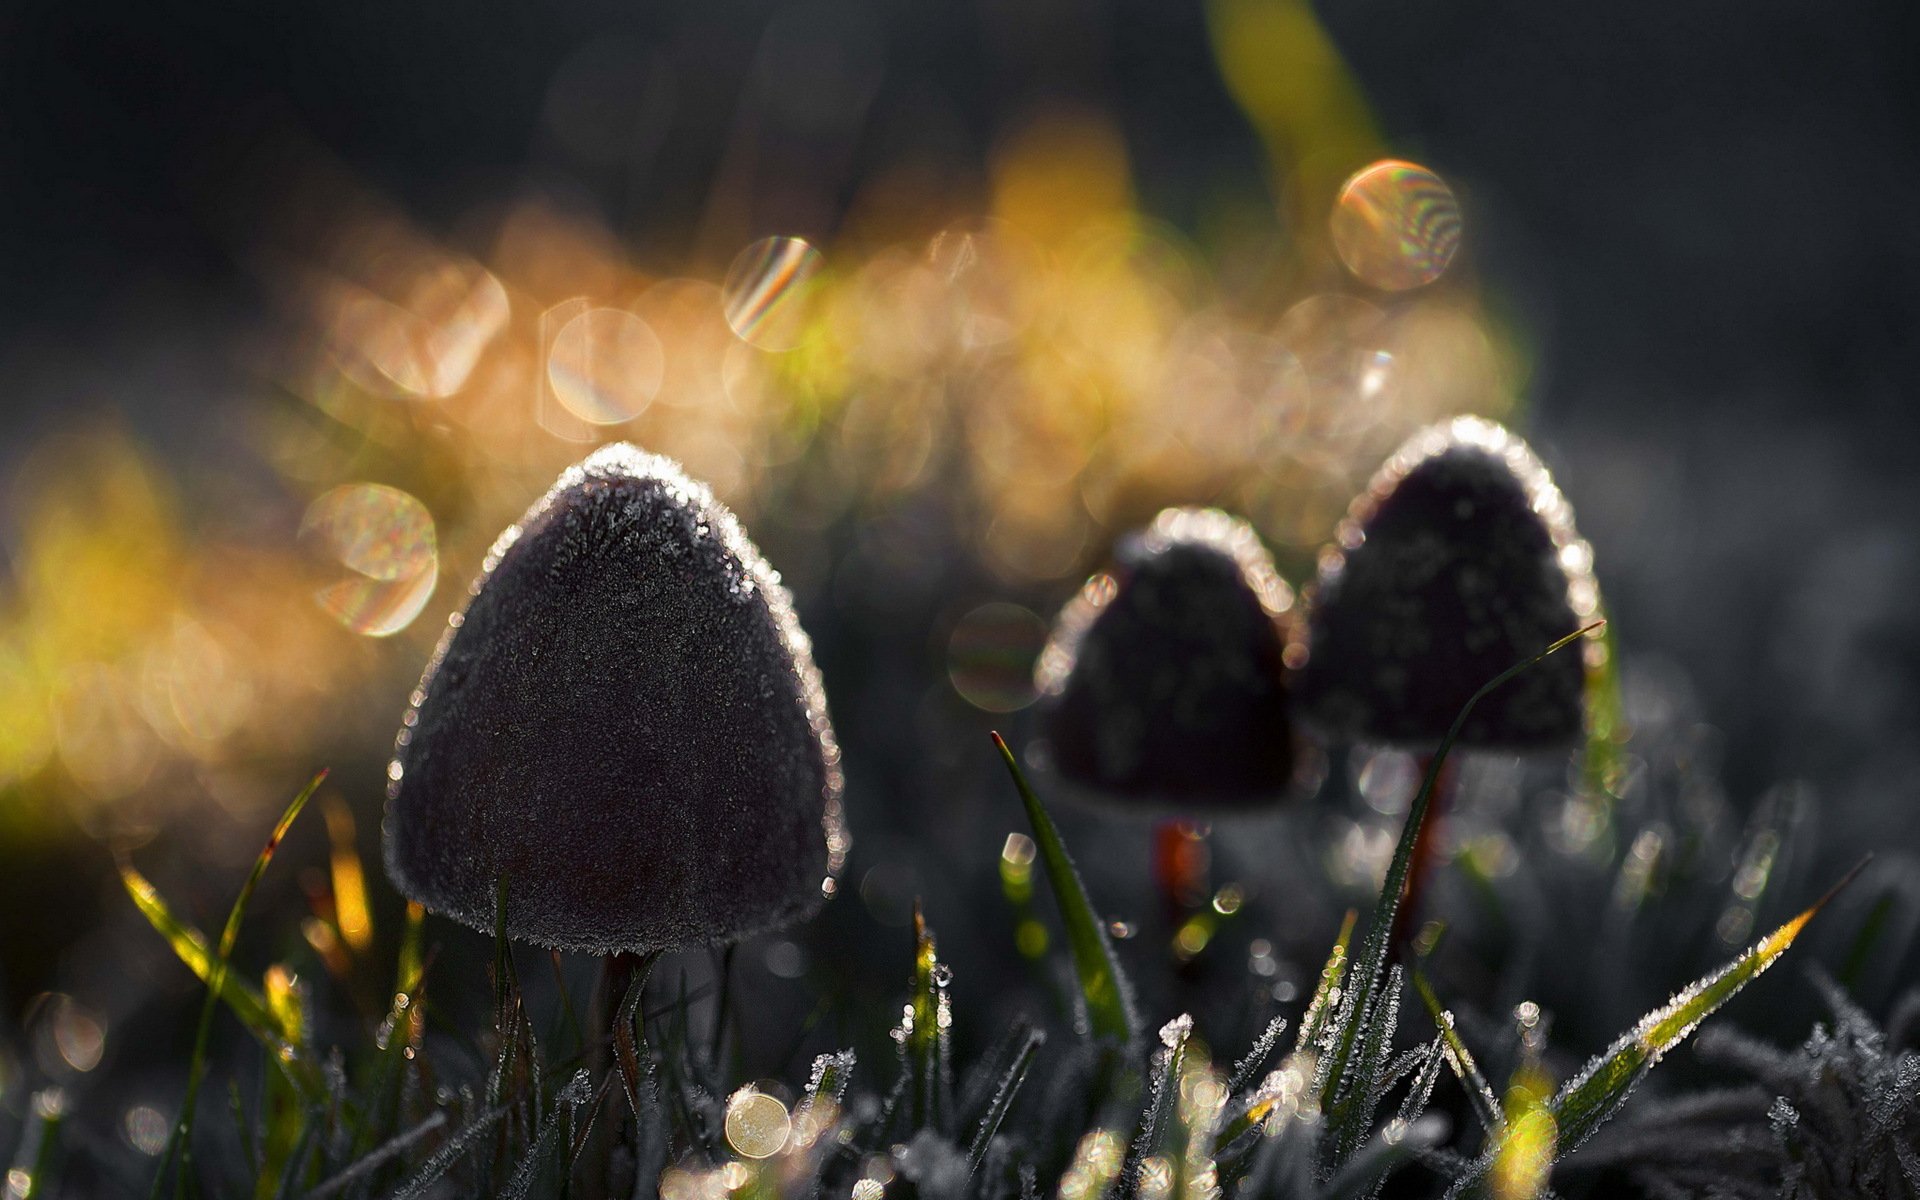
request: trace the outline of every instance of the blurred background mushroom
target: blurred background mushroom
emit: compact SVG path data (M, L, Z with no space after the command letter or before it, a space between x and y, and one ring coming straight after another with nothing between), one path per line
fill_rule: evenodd
M1575 531L1569 506L1532 450L1507 430L1483 419L1460 418L1420 431L1384 463L1337 529L1335 543L1323 553L1297 655L1302 710L1313 724L1337 740L1407 748L1430 755L1479 687L1592 621L1599 608L1590 548ZM1582 741L1590 656L1571 652L1548 657L1482 699L1460 730L1456 748L1527 752L1571 749ZM1442 838L1451 783L1443 768L1408 878L1404 921L1410 929Z
M1295 758L1284 659L1294 595L1251 525L1220 510L1165 509L1146 526L1119 541L1110 568L1092 577L1063 609L1036 666L1038 722L1048 762L1080 795L1159 816L1154 835L1154 875L1174 918L1209 899L1205 821L1212 815L1251 812L1279 803L1290 786Z

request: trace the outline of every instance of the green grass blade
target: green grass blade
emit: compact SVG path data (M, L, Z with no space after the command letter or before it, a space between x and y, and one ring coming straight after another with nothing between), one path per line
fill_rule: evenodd
M1417 968L1412 972L1414 984L1437 1028L1448 1065L1462 1084L1483 1130L1490 1136L1496 1133L1505 1125L1505 1117L1487 1080L1456 1029L1452 1013L1443 1008L1425 976Z
M294 798L280 818L258 856L228 916L210 972L207 997L201 1013L188 1072L188 1084L179 1119L170 1138L170 1148L178 1148L175 1195L184 1197L191 1169L192 1149L191 1137L200 1087L204 1075L212 1025L226 986L231 958L245 911L264 871L296 818L325 779L327 772L321 770ZM167 1154L163 1154L151 1194L157 1196L167 1166Z
M129 863L123 861L119 866L121 881L136 907L188 968L205 984L212 984L215 978L215 956L203 933L177 917L148 879ZM268 1011L264 996L245 981L229 972L221 977L220 995L239 1021L272 1053L279 1053L285 1046L275 1021Z
M1010 1066L1002 1076L969 1148L969 1176L977 1174L992 1141L1023 1084L1033 1061L1045 1039L1044 1031L1030 1028L1026 1031Z
M1010 747L996 731L992 736L1004 759L1022 801L1062 917L1091 1032L1096 1036L1129 1045L1138 1037L1139 1023L1130 986L1121 968L1105 928L1093 906L1084 885L1051 818L1025 778Z
M1350 909L1344 917L1336 939L1316 983L1315 990L1302 1016L1294 1048L1294 1054L1316 1053L1327 1033L1327 1026L1332 1014L1333 1000L1345 980L1352 935L1357 921L1357 913Z
M1734 959L1676 994L1667 1004L1649 1013L1556 1093L1546 1106L1558 1125L1559 1145L1563 1154L1579 1146L1624 1103L1634 1086L1671 1050L1736 993L1777 961L1821 908L1861 870L1857 865L1831 892Z
M938 961L936 941L917 902L913 919L916 947L914 976L911 1000L912 1026L907 1038L907 1057L914 1074L910 1103L912 1128L948 1132L952 1103L949 1067L951 1011L946 982L948 969Z
M1604 622L1594 622L1551 644L1538 654L1513 665L1483 685L1465 703L1429 761L1421 787L1412 804L1374 910L1340 1010L1331 1061L1326 1074L1323 1097L1335 1125L1347 1119L1346 1109L1364 1102L1368 1089L1349 1080L1357 1040L1391 950L1390 939L1411 864L1412 854L1428 812L1442 770L1452 748L1478 702L1522 672L1601 627Z

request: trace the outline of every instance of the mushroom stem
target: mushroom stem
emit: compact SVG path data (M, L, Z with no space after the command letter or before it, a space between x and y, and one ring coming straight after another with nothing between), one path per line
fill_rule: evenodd
M1175 928L1204 903L1209 889L1210 852L1207 827L1203 824L1182 818L1164 817L1155 822L1152 838L1152 873L1168 920Z
M615 1195L625 1190L613 1178L616 1156L621 1146L636 1147L642 1095L651 1096L644 1059L646 1052L641 1001L648 978L660 955L659 950L639 953L618 952L603 959L601 977L589 1019L591 1028L611 1031L592 1040L588 1067L593 1074L619 1080L628 1111L623 1121L617 1100L604 1113L605 1122L590 1134L600 1145L585 1161L599 1164L589 1183L588 1195L596 1198Z
M730 1022L730 981L735 944L731 943L718 949L714 957L717 989L709 1056L716 1069L721 1065L721 1059Z
M1455 763L1450 759L1441 763L1439 775L1435 780L1431 805L1417 834L1409 863L1408 873L1388 945L1396 947L1403 945L1416 927L1424 896L1437 863L1439 849L1438 830L1447 817L1454 794ZM1424 778L1432 766L1432 754L1421 755L1417 777Z

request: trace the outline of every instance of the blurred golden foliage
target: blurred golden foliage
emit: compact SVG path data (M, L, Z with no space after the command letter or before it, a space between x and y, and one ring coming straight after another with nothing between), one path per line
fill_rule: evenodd
M1269 271L1223 271L1246 247L1197 244L1138 210L1121 133L1098 112L1043 111L1003 138L990 166L985 211L955 224L887 210L900 181L881 177L851 207L885 242L816 247L794 237L754 242L727 271L663 272L631 262L609 231L535 198L478 212L460 251L439 242L333 176L310 180L255 261L304 332L264 366L282 394L221 413L279 489L256 520L224 521L183 501L175 487L222 462L163 467L115 427L78 432L39 447L12 488L11 578L0 577L0 791L15 816L54 796L99 835L134 836L178 803L266 804L289 769L354 738L378 737L401 692L367 703L371 681L402 686L460 592L493 537L564 466L601 440L625 439L680 460L755 527L804 536L916 506L941 513L941 536L890 553L969 556L1010 591L1061 593L1101 560L1111 537L1167 504L1213 504L1246 513L1289 564L1305 566L1378 461L1414 428L1449 413L1507 416L1524 371L1512 338L1488 318L1461 266L1406 230L1459 234L1457 210L1437 221L1423 208L1439 180L1416 167L1421 196L1367 193L1366 221L1349 220L1338 257L1326 228L1343 180L1383 155L1371 122L1330 45L1301 3L1216 0L1211 16L1226 81L1269 147L1280 197L1271 238L1288 249ZM1343 269L1341 258L1387 272L1394 253L1427 255L1383 290ZM821 564L789 560L788 572L818 581ZM1399 243L1356 243L1382 229Z

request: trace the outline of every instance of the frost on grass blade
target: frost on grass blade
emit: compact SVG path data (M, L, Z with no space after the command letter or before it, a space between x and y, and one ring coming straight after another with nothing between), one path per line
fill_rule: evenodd
M1035 840L1061 913L1092 1034L1128 1045L1138 1036L1139 1023L1130 984L1122 971L1107 934L1051 818L1025 778L1010 748L997 732L992 736L1006 763L1034 831Z
M932 1128L944 1134L950 1131L952 1107L950 1057L951 998L949 991L952 970L938 959L936 940L917 903L913 918L916 942L915 968L906 1043L907 1062L913 1075L910 1096L912 1129Z
M1374 996L1383 975L1391 948L1390 937L1411 865L1412 855L1449 752L1467 726L1478 702L1518 675L1603 625L1596 621L1556 641L1532 657L1512 665L1476 690L1460 709L1434 753L1401 833L1348 985L1329 1032L1330 1056L1320 1079L1323 1100L1335 1129L1354 1127L1350 1110L1365 1103L1371 1087L1348 1078L1357 1065L1352 1060L1367 1018L1374 1010ZM1335 1166L1345 1156L1336 1155Z
M1563 1153L1577 1147L1620 1107L1636 1084L1667 1053L1746 984L1774 964L1834 892L1830 893L1724 966L1681 991L1665 1005L1647 1015L1563 1087L1546 1106L1558 1124Z
M1228 1083L1229 1093L1236 1094L1242 1091L1264 1065L1288 1023L1284 1017L1276 1015L1272 1018L1244 1057L1235 1064Z
M1461 1083L1484 1131L1489 1134L1495 1134L1505 1123L1504 1116L1488 1082L1456 1029L1453 1013L1442 1008L1435 993L1423 974L1416 969L1412 974L1415 988L1425 1004L1437 1028L1447 1063Z
M1538 1110L1556 1129L1555 1153L1562 1156L1576 1149L1621 1108L1636 1085L1668 1053L1737 992L1780 958L1818 911L1860 871L1858 865L1827 894L1738 957L1677 993L1668 1003L1646 1015L1566 1084ZM1492 1169L1509 1147L1510 1140L1528 1134L1509 1123L1448 1194L1457 1194Z
M970 1145L968 1158L970 1174L977 1173L989 1147L1026 1079L1027 1073L1039 1049L1046 1040L1044 1031L1027 1027L1018 1043L1010 1065L1002 1075Z
M230 972L230 962L245 911L266 868L296 818L326 778L324 770L315 775L285 809L258 855L230 911L207 976L208 995L202 1009L188 1066L187 1088L179 1119L162 1154L150 1196L158 1196L170 1157L178 1150L174 1195L185 1196L191 1174L192 1134L199 1091L205 1071L214 1017L225 994ZM298 1059L290 1057L279 1061L290 1063Z

